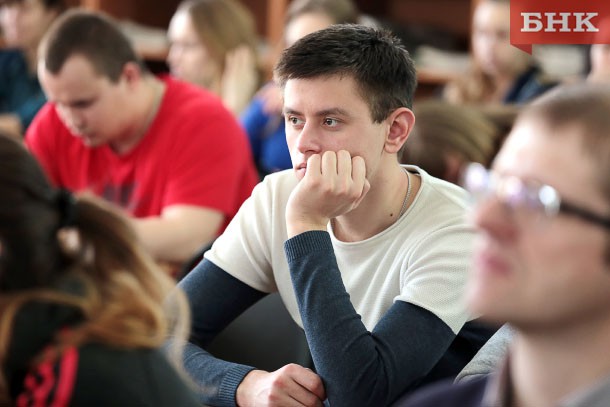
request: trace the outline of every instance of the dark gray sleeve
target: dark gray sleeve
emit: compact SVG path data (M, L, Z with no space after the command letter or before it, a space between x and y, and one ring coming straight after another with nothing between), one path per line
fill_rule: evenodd
M456 382L470 380L490 373L496 369L496 368L506 355L511 340L513 336L513 332L509 325L505 324L486 342L471 360L456 377Z
M234 406L236 389L243 379L254 367L228 362L215 358L204 349L225 327L244 311L267 294L254 289L230 275L207 259L203 259L201 263L186 276L178 285L185 293L188 299L192 316L192 328L190 338L184 349L184 361L185 369L198 385L200 398L203 403L218 406Z
M418 306L398 300L393 304L371 332L367 330L351 303L342 281L328 232L313 231L298 235L286 241L285 248L299 309L317 373L321 376L331 406L387 406L406 390L417 384L433 367L447 350L455 336L451 329L436 315Z

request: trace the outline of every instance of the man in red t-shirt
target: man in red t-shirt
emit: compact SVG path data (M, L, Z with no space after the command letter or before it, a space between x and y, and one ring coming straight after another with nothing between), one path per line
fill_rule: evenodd
M224 228L259 180L251 157L247 139L237 121L216 97L193 86L164 77L156 77L149 73L136 55L128 40L111 20L93 13L79 11L66 14L53 25L43 40L39 56L39 77L49 102L35 118L26 135L26 144L56 185L74 191L90 191L124 208L133 218L136 231L145 245L159 261L182 263L192 257L199 248L213 240Z

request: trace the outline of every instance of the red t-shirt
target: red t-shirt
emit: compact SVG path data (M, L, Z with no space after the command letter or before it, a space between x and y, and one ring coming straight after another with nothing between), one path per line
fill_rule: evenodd
M258 180L247 138L237 121L216 96L194 86L166 77L160 78L166 83L166 90L157 114L147 132L138 145L126 154L118 155L107 145L94 148L86 147L61 121L53 105L49 103L42 108L28 129L25 142L55 185L73 191L90 191L124 208L135 217L159 216L165 207L180 204L193 205L218 210L225 214L224 228L251 192Z

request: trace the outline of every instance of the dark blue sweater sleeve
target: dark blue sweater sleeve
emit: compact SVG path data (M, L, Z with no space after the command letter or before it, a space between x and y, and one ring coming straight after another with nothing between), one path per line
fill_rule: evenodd
M420 307L401 301L396 301L379 321L371 333L367 330L351 303L342 281L328 232L312 231L295 236L285 242L285 250L299 309L317 373L321 376L331 406L386 406L407 390L417 384L433 367L446 351L455 337L453 331L436 315Z
M236 389L244 378L254 367L246 366L217 359L203 349L231 322L245 310L267 294L254 289L230 275L207 259L203 259L201 263L195 268L179 283L179 287L185 292L191 309L192 319L192 325L191 336L184 350L184 361L185 369L195 381L198 387L201 400L205 405L224 406L234 406Z

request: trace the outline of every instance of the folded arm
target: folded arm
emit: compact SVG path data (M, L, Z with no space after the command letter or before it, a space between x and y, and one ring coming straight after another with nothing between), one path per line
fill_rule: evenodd
M23 136L23 126L20 118L15 114L9 113L0 114L0 130L17 140L21 140Z
M354 406L387 405L408 389L416 385L434 366L448 349L455 336L452 330L439 318L429 311L407 302L397 301L393 304L371 332L367 330L353 306L343 284L328 233L320 231L311 231L296 236L286 242L285 247L299 309L317 373L322 377L331 406Z
M206 258L180 282L179 286L186 294L191 308L192 318L192 330L190 339L185 348L184 362L186 370L198 386L202 403L218 406L234 406L236 389L243 379L254 367L247 366L221 360L208 353L204 349L222 330L240 314L257 301L266 295L231 276L208 260Z
M206 404L217 406L287 406L291 405L320 406L326 395L319 376L307 368L294 364L287 365L273 372L258 370L253 367L224 361L214 357L204 349L225 327L247 308L265 295L236 279L209 261L205 259L181 281L180 286L185 292L190 302L193 316L192 335L185 348L185 368L199 387L201 401Z

